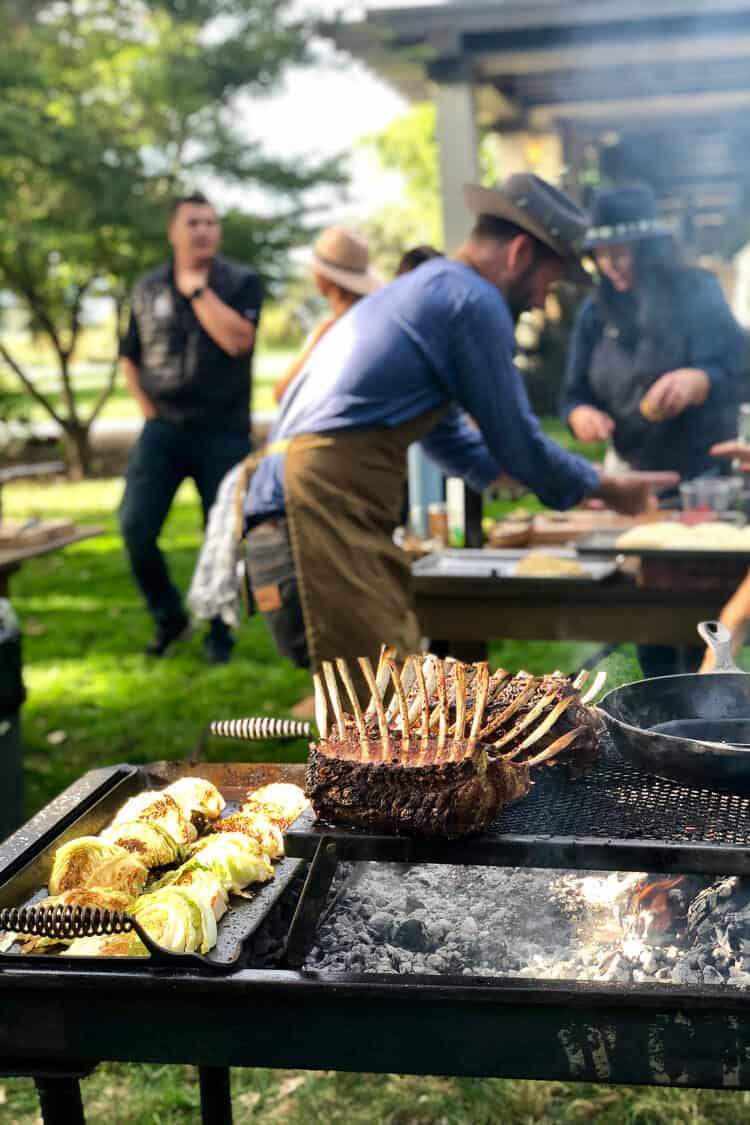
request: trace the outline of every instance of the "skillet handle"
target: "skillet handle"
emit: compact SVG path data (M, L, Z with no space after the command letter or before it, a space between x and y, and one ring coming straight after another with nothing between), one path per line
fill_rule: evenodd
M713 671L719 673L725 672L732 673L742 672L733 659L731 648L732 635L729 629L719 621L707 621L700 623L697 627L697 631L706 644L712 649L715 657L715 666Z

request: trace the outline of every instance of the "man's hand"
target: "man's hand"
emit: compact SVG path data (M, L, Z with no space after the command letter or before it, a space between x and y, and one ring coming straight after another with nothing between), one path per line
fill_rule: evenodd
M592 495L604 501L607 506L617 512L627 515L634 515L654 510L659 506L655 492L674 486L679 482L679 474L669 472L641 472L633 471L617 475L601 474L599 488Z
M711 385L708 375L703 370L692 368L681 368L665 374L655 381L642 400L640 406L641 413L648 419L655 422L673 418L681 414L688 407L702 404L708 396Z
M750 446L738 440L732 440L719 443L712 446L709 451L711 455L715 457L737 459L740 470L750 472Z
M175 267L175 283L176 287L181 294L188 298L198 289L207 286L210 271L208 265L204 268L195 268Z
M572 410L568 417L568 424L573 434L578 440L589 443L607 440L614 430L615 424L611 416L596 408L588 405L579 405Z

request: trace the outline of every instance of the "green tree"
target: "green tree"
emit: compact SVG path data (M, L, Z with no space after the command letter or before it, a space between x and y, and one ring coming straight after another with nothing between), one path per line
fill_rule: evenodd
M443 228L436 107L433 103L418 103L380 132L363 137L360 145L372 151L384 171L401 174L404 184L404 198L401 204L390 203L374 213L362 226L371 244L374 261L390 277L403 251L413 246L425 243L442 248ZM482 137L479 151L482 182L493 183L496 178L494 160Z
M225 217L225 249L228 254L251 261L272 287L283 277L289 247L311 239L308 190L322 183L341 182L337 164L268 159L257 144L244 140L239 129L253 108L247 95L269 91L289 63L311 63L315 28L292 16L293 0L58 0L36 3L0 0L6 39L0 61L0 288L9 291L27 312L29 328L50 340L59 370L62 406L55 405L3 343L0 354L23 386L62 428L73 475L82 475L90 468L90 429L115 385L116 360L100 397L85 417L76 399L72 366L88 297L112 298L120 327L126 294L135 277L165 256L164 230L169 199L182 191L217 180L259 190L276 212L262 217L235 209Z

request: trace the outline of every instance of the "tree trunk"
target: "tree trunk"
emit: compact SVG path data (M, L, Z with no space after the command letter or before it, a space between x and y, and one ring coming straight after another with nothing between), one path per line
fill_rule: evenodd
M90 440L90 431L87 425L68 425L64 426L63 437L69 471L69 475L72 480L82 480L90 475L92 467L92 452Z

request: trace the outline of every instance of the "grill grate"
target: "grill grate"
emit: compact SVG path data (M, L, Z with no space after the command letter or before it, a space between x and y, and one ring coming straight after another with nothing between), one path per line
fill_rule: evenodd
M532 791L524 800L502 812L488 830L490 835L546 835L634 841L649 839L671 844L685 843L750 847L750 798L713 790L697 788L649 775L622 761L611 746L605 745L598 763L591 773L571 779L567 767L537 771Z
M606 739L591 772L574 774L572 766L536 769L531 794L502 812L484 834L452 841L383 835L317 822L309 809L287 833L287 854L312 859L322 839L334 844L337 859L411 862L653 871L658 872L750 875L750 797L715 790L701 789L649 775L624 762Z

